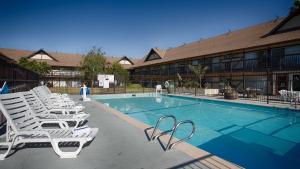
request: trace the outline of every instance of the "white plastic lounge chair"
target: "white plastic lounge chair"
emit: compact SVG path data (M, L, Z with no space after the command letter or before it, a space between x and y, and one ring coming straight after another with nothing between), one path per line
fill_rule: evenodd
M81 129L76 129L72 130L68 129L43 129L41 125L37 119L32 115L32 111L30 107L26 101L24 101L24 96L20 93L14 93L16 94L4 95L0 95L0 110L6 118L7 120L6 142L1 142L0 145L1 147L6 146L8 151L0 155L0 160L4 160L12 148L22 143L33 143L50 142L56 154L57 154L62 158L76 158L80 152L84 144L92 140L96 135L98 131L98 128L90 128L86 127ZM66 152L61 150L58 143L69 143L71 142L75 142L79 143L79 147L75 151L71 152Z
M77 103L72 100L72 99L67 96L65 96L55 93L49 93L49 91L44 88L46 87L42 86L37 87L33 88L33 91L36 92L37 95L41 98L45 98L57 101L63 102L63 103L71 106L75 106Z
M67 94L53 93L52 93L48 87L44 85L43 86L39 86L40 88L50 95L58 96L63 97L69 97L69 95Z
M82 113L80 114L55 114L51 113L51 110L48 110L44 105L38 98L33 91L29 91L27 92L23 92L23 94L26 100L34 112L36 116L41 121L45 121L56 120L58 119L67 122L73 122L76 124L72 127L76 128L84 122L89 116L89 114ZM59 110L53 110L57 112ZM61 111L66 111L64 110L63 110ZM70 127L70 125L67 126Z
M43 103L48 109L50 109L55 110L53 109L61 110L57 112L61 112L62 109L66 110L65 111L61 113L66 114L74 113L77 114L84 110L84 106L79 105L75 105L75 103L74 102L66 101L62 99L58 98L52 98L48 95L39 91L41 90L37 88L34 88L33 90L37 96Z

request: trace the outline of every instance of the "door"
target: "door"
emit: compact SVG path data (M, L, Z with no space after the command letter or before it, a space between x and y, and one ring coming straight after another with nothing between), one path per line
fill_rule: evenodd
M293 91L300 91L300 75L293 75L293 85L292 88L293 86Z
M288 90L288 75L277 75L276 80L277 84L276 82L277 88L277 94L278 92L278 91L283 90Z

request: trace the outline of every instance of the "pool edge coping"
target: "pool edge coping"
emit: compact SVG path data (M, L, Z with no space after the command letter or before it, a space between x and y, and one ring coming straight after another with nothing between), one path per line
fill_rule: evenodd
M204 160L209 160L210 162L208 163L214 163L212 164L206 164L209 166L216 168L220 168L239 169L244 167L221 158L206 151L202 149L196 147L186 142L182 142L182 143L175 146L174 148L186 154L194 159L198 159L202 162L204 162ZM129 116L121 112L102 103L94 100L91 101L96 104L95 105L100 107L100 108L105 110L109 113L111 113L115 115L119 118L125 121L131 125L139 129L143 130L143 131L151 126ZM164 137L160 140L166 144L170 136L168 133L165 138ZM174 140L178 139L174 137Z

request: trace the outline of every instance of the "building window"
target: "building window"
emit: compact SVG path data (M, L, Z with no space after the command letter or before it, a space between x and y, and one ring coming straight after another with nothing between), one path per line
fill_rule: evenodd
M286 47L284 53L285 51L285 55L289 55L300 54L300 45L296 45L294 46Z
M193 60L192 63L193 66L198 65L198 60Z
M266 65L266 51L256 51L254 52L249 52L245 53L244 64L244 70L248 70L252 71L260 69L264 69Z

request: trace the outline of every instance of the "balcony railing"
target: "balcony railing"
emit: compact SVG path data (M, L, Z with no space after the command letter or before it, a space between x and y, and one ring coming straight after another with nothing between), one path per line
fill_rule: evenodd
M300 55L287 55L289 56L284 56L286 57L279 59L281 60L276 62L279 63L278 68L280 70L299 70L300 68Z

